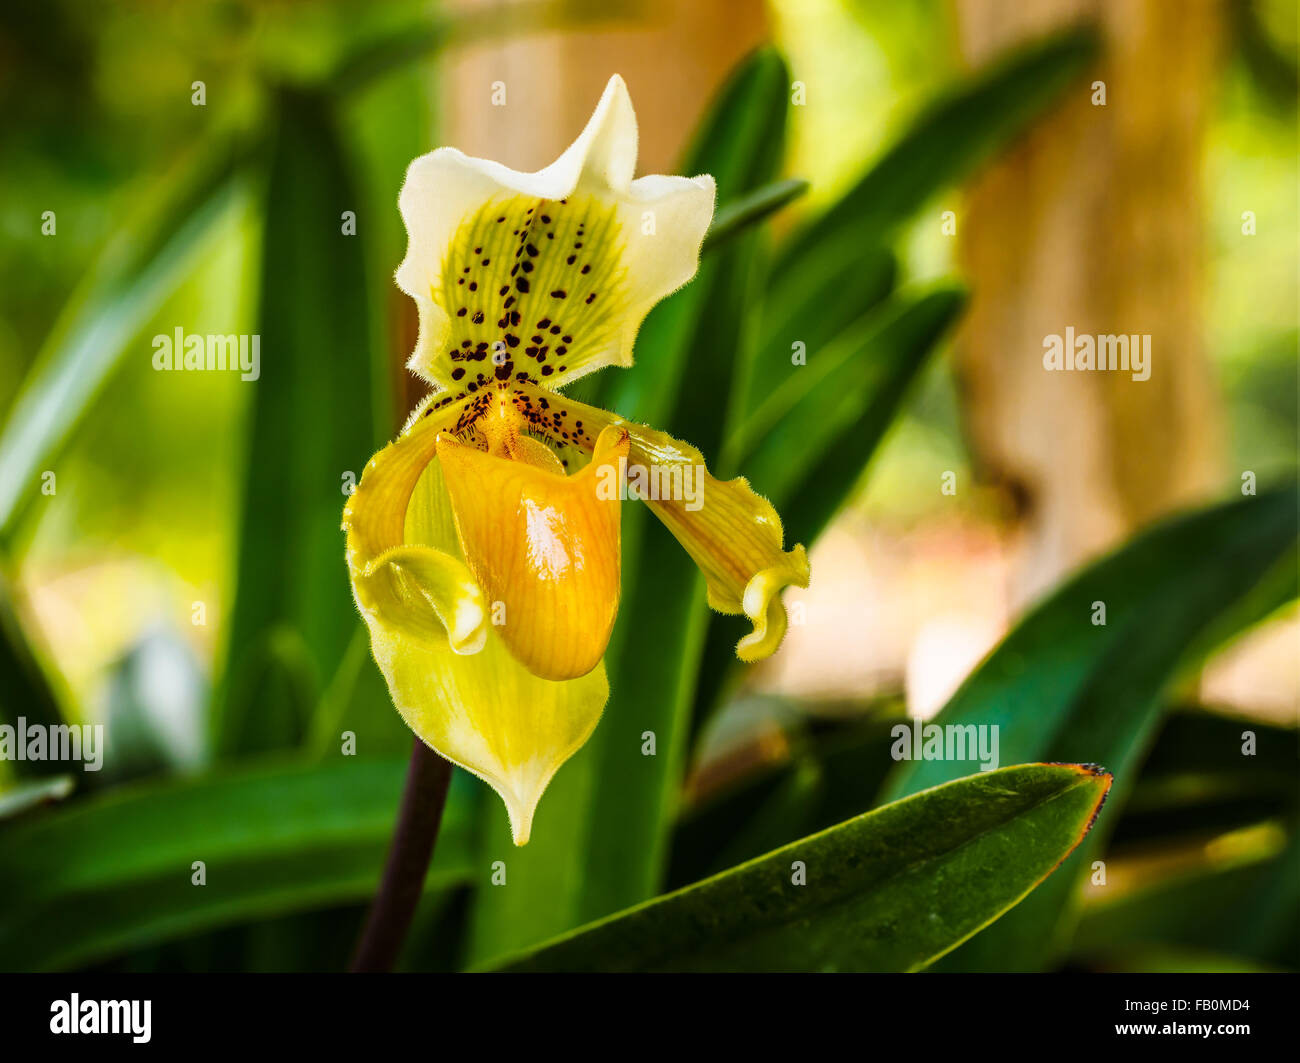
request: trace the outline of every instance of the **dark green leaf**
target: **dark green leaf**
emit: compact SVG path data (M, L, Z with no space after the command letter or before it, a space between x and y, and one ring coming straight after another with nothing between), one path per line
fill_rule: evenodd
M810 183L800 179L792 179L772 183L730 203L717 211L701 246L701 255L724 244L728 240L750 226L765 219L807 191Z
M388 760L336 759L326 765L276 764L194 780L121 789L71 807L23 819L0 830L0 968L11 970L64 969L206 928L368 897L376 886L399 802L405 768L405 758ZM432 889L463 880L469 874L464 806L449 801L428 885ZM205 863L206 885L192 885L193 861Z
M1111 766L1122 788L1127 787L1158 720L1161 692L1200 635L1271 570L1285 552L1296 549L1298 493L1293 489L1271 491L1166 521L1080 573L1025 617L944 708L934 723L998 727L1000 759L1099 760ZM1082 860L1076 859L1071 868L1008 920L953 957L953 962L981 969L1035 969L1048 962L1069 929L1058 926ZM930 760L904 763L886 793L895 797L933 786L970 769L970 762ZM1106 623L1098 626L1092 619L1096 602L1106 603Z
M901 703L886 704L848 722L816 723L800 731L791 723L784 727L791 750L788 760L749 775L687 812L674 833L668 883L675 889L834 825L874 805L890 766L891 728L904 718Z
M218 714L218 753L264 750L300 743L305 733L307 707L314 705L325 678L333 675L359 623L343 566L340 524L347 473L355 483L371 453L389 430L373 423L372 382L378 374L371 363L383 354L372 350L363 249L365 224L352 235L343 233L342 212L357 210L361 201L326 100L285 90L279 96L278 127L266 199L260 315L261 375L254 383L251 440L247 458L236 592L228 645L228 666ZM260 690L269 675L281 692L277 697Z
M976 775L870 812L713 878L576 931L508 961L504 969L534 971L629 970L910 971L923 967L1008 910L1048 875L1087 833L1107 792L1111 777L1098 769L1067 765L1025 765ZM795 882L801 868L807 883Z

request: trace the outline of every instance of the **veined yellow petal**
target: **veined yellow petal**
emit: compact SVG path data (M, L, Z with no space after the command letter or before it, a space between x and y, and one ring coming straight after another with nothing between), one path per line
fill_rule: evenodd
M504 607L504 622L496 630L516 658L537 676L558 681L585 675L602 659L617 611L619 595L620 502L617 493L601 489L628 451L627 433L610 427L595 443L593 460L578 473L566 477L537 464L501 457L442 436L437 451L450 496L462 553L493 605Z
M724 482L711 477L698 450L655 429L627 422L615 414L527 385L521 385L513 390L529 424L537 431L559 433L558 425L566 426L564 440L591 450L593 437L615 426L627 431L629 439L624 494L644 500L680 542L705 576L709 603L718 612L748 615L754 629L736 645L740 659L752 662L773 654L785 634L787 619L779 593L787 586L807 587L809 579L808 561L802 544L784 551L782 523L772 504L754 492L743 477Z
M516 845L527 842L538 801L556 770L584 743L598 722L609 691L602 661L579 679L560 682L539 678L513 657L491 623L487 601L463 559L436 450L439 431L464 429L465 408L437 400L418 410L401 437L373 458L344 511L348 561L354 593L370 633L372 649L398 712L417 735L435 751L490 783L506 804Z

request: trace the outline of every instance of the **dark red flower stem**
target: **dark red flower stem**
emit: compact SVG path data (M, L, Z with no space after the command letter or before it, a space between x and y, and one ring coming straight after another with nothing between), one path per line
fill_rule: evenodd
M382 879L350 966L352 972L386 972L392 969L405 939L420 897L439 831L453 766L417 738L414 743L398 817Z

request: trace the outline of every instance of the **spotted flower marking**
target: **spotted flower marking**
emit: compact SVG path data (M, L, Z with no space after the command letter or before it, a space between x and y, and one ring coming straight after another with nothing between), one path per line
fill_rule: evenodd
M622 257L623 239L616 211L592 196L580 194L557 201L516 196L486 203L457 233L442 269L440 290L433 294L453 320L445 357L450 368L439 366L440 374L470 394L494 384L531 383L557 387L606 356L617 343L619 315L625 309Z

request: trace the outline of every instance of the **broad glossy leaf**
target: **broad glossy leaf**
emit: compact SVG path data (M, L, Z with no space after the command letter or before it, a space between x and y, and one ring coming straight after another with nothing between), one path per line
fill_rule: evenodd
M48 813L26 817L0 830L0 968L11 970L65 969L208 928L369 897L377 884L399 802L406 760L337 759L322 765L270 764L200 779L126 788ZM462 881L469 873L465 809L449 801L430 875L428 889ZM193 861L205 862L206 886L191 885Z
M785 724L789 753L777 763L756 769L685 813L674 834L669 883L674 889L845 819L859 809L872 806L890 768L891 728L906 719L901 703L887 703L861 710L845 722L830 718L830 707L790 703L789 716L811 715L811 725ZM1113 816L1112 848L1203 836L1292 815L1298 801L1295 784L1300 746L1296 730L1228 716L1194 707L1180 707L1167 714L1120 815ZM1242 732L1248 728L1256 738L1255 754L1242 756ZM834 706L836 716L844 715L843 706Z
M1097 759L1111 767L1124 790L1158 722L1162 691L1201 634L1253 588L1296 545L1298 496L1295 489L1276 490L1183 515L1158 525L1077 575L1030 612L959 690L934 722L998 727L1001 759ZM1063 946L1069 927L1063 924L1075 874L1085 865L1080 859L1001 926L978 939L951 961L979 969L1035 969L1045 964ZM886 792L894 798L934 785L970 769L970 762L917 761L903 764ZM1096 601L1106 604L1106 625L1092 623Z
M503 969L521 971L632 970L909 971L922 968L1016 904L1059 864L1089 830L1110 785L1110 776L1092 767L1034 764L979 774L870 812L702 882L581 929L506 962ZM807 883L793 881L801 867Z
M316 702L322 682L333 674L359 624L342 566L340 523L347 473L357 480L368 457L389 430L373 423L371 360L381 354L372 350L364 259L365 224L352 235L344 233L342 215L361 203L328 103L319 97L283 91L279 94L278 125L266 198L260 315L261 375L247 386L253 389L251 437L247 454L236 595L230 625L226 673L218 717L218 751L229 752L272 749L300 743L306 728L305 711ZM258 688L272 681L283 693L269 698Z

